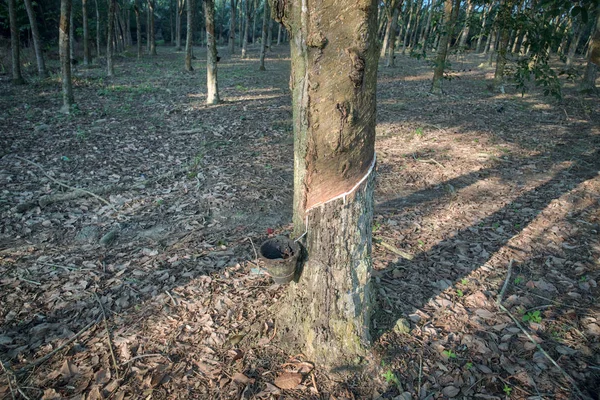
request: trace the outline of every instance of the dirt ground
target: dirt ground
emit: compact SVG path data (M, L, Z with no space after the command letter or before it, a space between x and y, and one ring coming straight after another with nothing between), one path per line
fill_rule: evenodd
M53 78L41 82L30 75L27 86L11 86L8 74L0 77L0 231L0 398L147 399L432 399L455 398L498 399L543 399L600 398L600 288L600 100L577 93L575 84L567 81L562 102L533 91L523 96L510 84L501 96L486 88L493 72L479 55L452 56L453 72L441 98L428 94L432 72L428 62L398 55L396 68L380 67L378 90L377 178L373 260L377 307L373 321L373 361L379 372L340 378L317 368L300 354L285 354L278 345L277 329L269 310L284 292L259 270L254 248L269 235L290 234L293 152L288 50L283 46L268 54L267 72L258 72L258 49L252 48L248 61L220 49L219 82L222 105L205 107L205 51L197 47L193 74L183 71L184 54L162 46L157 57L126 55L116 61L117 78L107 79L103 68L75 66L76 111L70 117L57 113L61 103L56 61Z

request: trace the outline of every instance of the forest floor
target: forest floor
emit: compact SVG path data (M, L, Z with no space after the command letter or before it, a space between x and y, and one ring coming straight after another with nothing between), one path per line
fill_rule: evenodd
M59 113L61 98L58 75L42 82L30 76L27 86L12 86L7 75L0 76L0 356L0 398L135 399L139 398L282 399L439 399L443 398L540 399L598 398L600 387L600 221L600 100L579 94L574 84L567 82L563 101L540 95L537 90L523 96L510 84L501 96L486 88L493 73L480 55L452 56L453 79L444 83L446 94L440 97L428 94L432 73L428 62L398 55L396 68L380 67L378 88L377 177L373 259L377 307L373 321L373 354L382 374L339 379L314 366L301 355L282 352L270 308L284 292L257 268L255 249L267 236L290 233L293 167L293 150L288 49L283 46L268 54L266 73L258 71L257 49L253 48L247 61L220 48L219 81L222 105L205 107L205 51L197 47L193 73L183 71L183 53L161 46L157 57L118 56L115 79L106 78L104 68L75 66L76 110L70 117ZM93 191L98 198L75 188Z

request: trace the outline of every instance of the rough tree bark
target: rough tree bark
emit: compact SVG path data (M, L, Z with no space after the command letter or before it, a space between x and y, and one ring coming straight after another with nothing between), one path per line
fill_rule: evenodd
M204 8L207 42L207 104L209 105L218 104L220 100L219 98L217 72L217 52L215 36L214 13L215 15L214 4L214 0L204 0Z
M194 13L195 4L194 0L187 0L187 24L186 31L187 29L186 40L186 46L185 67L186 71L193 71L192 62L193 31Z
M37 65L38 69L38 75L41 79L47 77L47 73L44 59L42 51L42 45L37 22L35 12L33 8L31 0L24 0L30 24L32 34L34 49L36 56Z
M61 0L60 18L59 27L59 52L61 67L62 90L63 98L63 104L62 111L66 113L70 113L74 100L72 85L71 69L70 48L70 39L69 35L70 27L70 17L72 4L72 0Z
M453 33L454 27L460 4L460 0L454 0L454 5L452 0L445 0L444 5L443 25L441 29L437 52L435 63L433 80L432 84L431 93L438 94L442 94L442 89L443 75L445 68L448 49Z
M295 184L294 217L296 233L306 231L305 240L308 256L297 282L292 282L275 312L282 345L302 352L310 359L332 371L343 372L363 362L371 339L369 331L372 303L370 276L371 270L371 230L373 207L376 74L379 55L377 39L377 0L332 0L293 2L274 0L274 15L291 32L292 92L295 144Z
M8 0L9 12L9 19L11 38L12 71L12 82L15 84L22 84L25 82L22 75L20 61L20 45L19 30L17 22L16 13L16 4L15 0Z
M267 31L267 15L269 12L269 7L268 0L264 0L263 12L262 31L261 43L260 56L260 63L259 70L264 71L266 70L264 62L266 53Z
M114 76L113 51L113 39L115 27L115 10L116 0L109 0L108 19L107 42L106 58L107 62L107 75L110 77Z

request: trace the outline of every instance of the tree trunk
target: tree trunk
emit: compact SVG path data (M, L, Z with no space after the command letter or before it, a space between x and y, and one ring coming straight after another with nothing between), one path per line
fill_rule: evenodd
M21 70L20 53L20 44L19 29L16 14L16 4L15 0L8 0L9 10L9 20L11 39L12 70L12 80L13 84L24 84L25 82L23 78Z
M575 31L573 37L569 46L567 58L566 63L567 67L572 65L573 58L574 58L581 39L582 33L583 32L582 25L579 21L575 27Z
M131 4L127 4L126 11L126 31L127 45L129 46L133 46L133 41L131 31Z
M466 46L470 30L471 21L470 21L474 4L472 0L467 0L467 6L465 24L462 31L461 38L459 43L459 47L462 49L466 49Z
M440 35L435 63L433 80L432 84L431 93L438 94L442 94L442 89L443 75L445 68L448 49L453 34L454 26L460 3L460 0L456 0L456 3L453 7L453 0L445 0L444 7L443 26Z
M97 57L99 58L101 55L101 39L100 18L100 13L98 5L98 0L95 0L96 20L96 43Z
M483 40L487 19L489 12L490 7L484 6L483 14L482 19L481 30L477 41L475 53L480 53L481 49L481 44L482 46Z
M395 54L396 27L398 19L399 13L399 9L395 7L394 14L392 20L390 33L388 51L386 63L386 67L395 67Z
M588 53L588 60L584 77L582 81L581 90L587 92L592 92L596 90L596 86L595 84L597 76L597 71L600 64L600 10L598 10L596 19L595 28L591 35Z
M230 0L231 12L230 24L229 39L229 48L230 54L234 54L235 50L235 34L236 20L237 0Z
M72 4L71 0L61 0L59 39L59 52L61 67L63 103L62 111L66 113L70 113L74 100L72 86L70 49L70 39L69 35L70 29L70 19Z
M373 0L324 0L320 2L307 1L303 3L274 0L275 15L283 22L291 33L293 115L295 139L295 184L294 219L296 232L306 231L307 259L297 283L292 282L284 296L278 303L275 313L283 347L301 351L311 360L332 371L355 367L364 361L371 339L369 331L372 305L371 280L371 229L373 209L376 74L378 61L377 28L377 2ZM344 23L338 23L340 14L344 16Z
M115 12L116 0L109 0L108 19L107 44L106 56L107 64L107 75L110 77L114 76L113 53L113 39L115 27Z
M218 104L220 100L219 98L217 72L217 52L215 36L214 13L215 13L214 6L214 0L204 0L204 8L207 42L207 99L206 101L207 105L211 105Z
M493 29L490 34L490 43L488 51L489 55L488 60L488 65L491 66L493 65L493 57L495 53L495 46L497 38L497 30Z
M262 31L261 43L260 58L260 64L259 71L266 71L265 64L264 65L266 51L267 31L267 16L269 9L268 1L264 0L263 12Z
M181 51L181 20L183 9L182 4L184 0L176 0L176 22L175 41L176 51Z
M258 0L254 0L253 18L252 37L252 43L254 46L255 42L256 24L257 15L258 11Z
M249 0L245 0L245 20L243 36L242 49L242 58L246 58L247 57L248 35L248 31L250 23L250 5Z
M135 1L134 5L134 9L136 21L136 25L137 55L138 59L142 57L142 33L140 17L139 0L133 0Z
M511 10L513 5L510 0L501 0L500 9L498 17L499 19L499 32L500 38L498 46L496 66L493 84L495 90L504 93L504 72L507 60L506 56L509 43L510 35L509 29L511 14Z
M83 36L83 53L84 58L83 62L86 66L90 64L91 57L89 43L89 32L88 21L87 4L87 0L82 0L82 14ZM27 0L25 1L31 1Z
M414 9L413 4L409 1L407 5L407 7L410 11L409 12L408 20L405 28L404 35L402 41L403 44L401 53L404 55L407 47L412 24L413 24L414 12L413 7Z
M387 17L387 23L385 32L381 49L380 54L380 58L384 57L388 51L389 43L389 39L391 34L392 24L393 19L395 14L394 13L394 9L389 9L386 11Z
M35 13L32 4L31 0L25 0L25 4L30 24L34 48L34 52L35 51L39 77L43 79L47 77L47 73L44 59L42 51L42 45L38 27Z
M421 41L423 44L423 51L426 52L427 48L428 48L427 43L430 33L432 29L432 16L434 12L434 6L430 4L430 8L428 12L427 21L423 31L423 33Z
M409 45L412 51L413 48L414 49L418 42L419 24L420 26L421 20L421 16L422 0L418 0L416 5L415 12L415 21L413 31L409 39Z
M149 51L150 55L157 55L155 35L155 16L154 14L155 4L154 0L148 0L148 11L149 25L148 29L149 37L148 35L149 47Z
M194 0L187 0L187 25L186 46L185 69L188 71L193 71L192 62L193 37L194 8Z
M70 20L69 24L70 30L69 34L70 42L70 58L72 61L75 60L74 51L75 38L74 31L74 13L72 5L71 6Z
M267 33L268 31L267 38L267 47L269 51L272 51L272 26L273 20L269 15L268 20L268 24Z

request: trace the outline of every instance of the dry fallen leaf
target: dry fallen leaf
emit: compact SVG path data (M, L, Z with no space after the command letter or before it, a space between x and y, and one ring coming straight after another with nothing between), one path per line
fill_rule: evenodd
M279 375L275 380L275 385L281 389L293 389L301 383L302 379L302 374L286 372Z
M247 377L247 376L241 373L237 373L232 376L232 379L234 382L246 385L249 384L254 383L255 379Z

